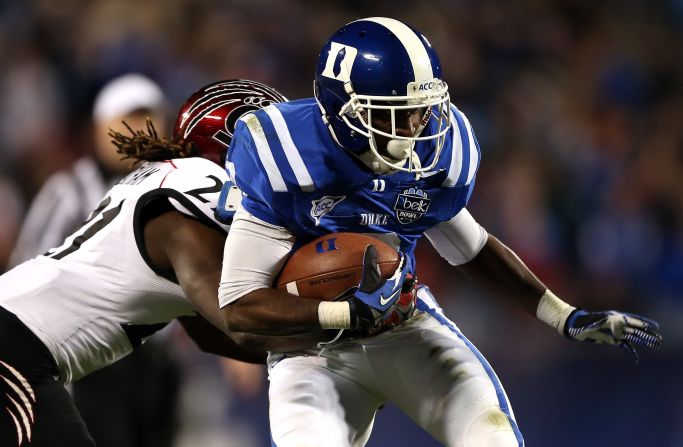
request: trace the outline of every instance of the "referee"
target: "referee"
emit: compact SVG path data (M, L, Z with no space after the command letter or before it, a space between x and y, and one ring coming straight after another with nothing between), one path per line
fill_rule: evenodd
M62 244L63 240L82 224L110 188L130 170L131 160L121 161L107 134L109 128L116 131L124 131L122 121L126 121L132 129L144 129L147 116L152 119L160 134L165 134L166 114L166 100L160 86L143 75L131 73L113 79L103 86L95 98L93 109L93 153L77 160L70 169L53 174L45 183L31 204L9 262L10 268ZM173 442L177 396L180 372L169 356L164 343L154 337L130 355L115 364L88 376L72 385L72 392L75 403L98 447L170 447Z
M112 80L101 89L94 102L93 119L94 150L92 155L82 157L68 170L57 172L47 180L32 202L23 224L16 244L9 260L10 268L47 251L57 246L83 222L113 184L128 171L130 161L121 162L107 136L108 128L118 131L124 130L121 121L125 120L134 129L145 128L145 117L150 116L161 133L166 120L164 112L165 97L158 85L140 74L127 74Z

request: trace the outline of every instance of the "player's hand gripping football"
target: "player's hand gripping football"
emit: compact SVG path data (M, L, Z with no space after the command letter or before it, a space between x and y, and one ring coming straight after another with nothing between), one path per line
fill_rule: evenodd
M593 343L605 343L622 347L632 356L633 360L637 362L639 358L634 346L642 346L654 349L660 349L662 339L658 323L642 316L614 311L589 312L581 309L575 309L568 317L564 326L564 334L571 339Z
M379 328L392 314L398 305L407 276L412 274L412 264L410 258L401 252L401 259L398 268L390 278L384 279L381 274L377 259L377 248L373 245L368 245L364 253L361 283L352 293L341 298L349 302L351 311L352 327L359 335L372 335L374 328ZM412 308L412 303L405 303Z

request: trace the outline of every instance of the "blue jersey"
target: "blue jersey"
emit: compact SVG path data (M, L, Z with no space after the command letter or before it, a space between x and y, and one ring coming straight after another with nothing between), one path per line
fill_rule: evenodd
M266 222L286 228L296 236L296 247L331 232L394 233L400 240L402 250L412 257L415 244L426 230L453 217L467 204L473 188L480 157L479 147L468 121L460 111L451 105L451 125L439 160L433 171L418 176L414 173L400 172L386 175L373 173L354 156L336 144L322 120L321 114L314 98L276 104L243 116L237 124L226 162L229 175L244 194L242 204L247 211ZM433 159L434 141L417 141L415 150L425 166Z

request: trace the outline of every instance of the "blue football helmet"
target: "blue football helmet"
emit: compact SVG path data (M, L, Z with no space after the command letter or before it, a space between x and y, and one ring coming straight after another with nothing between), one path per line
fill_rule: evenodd
M390 18L374 17L351 22L340 29L325 43L318 59L314 88L316 98L331 135L338 144L357 155L370 151L375 160L386 168L410 172L424 172L433 169L437 162L450 126L450 100L446 83L441 80L441 66L438 56L424 36L406 24ZM412 135L406 137L405 132L397 133L397 112L405 114L420 111L419 125L411 129ZM433 141L435 145L431 162L419 159L414 151L416 141ZM373 127L373 110L376 116L382 114L390 120L390 130ZM381 155L375 138L380 135L387 141L385 155Z

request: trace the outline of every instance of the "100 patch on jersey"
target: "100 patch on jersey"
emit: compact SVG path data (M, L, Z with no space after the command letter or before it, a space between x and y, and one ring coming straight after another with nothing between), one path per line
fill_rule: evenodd
M417 188L408 188L398 195L394 208L397 219L402 224L408 224L417 220L421 217L428 211L431 200L425 191Z

